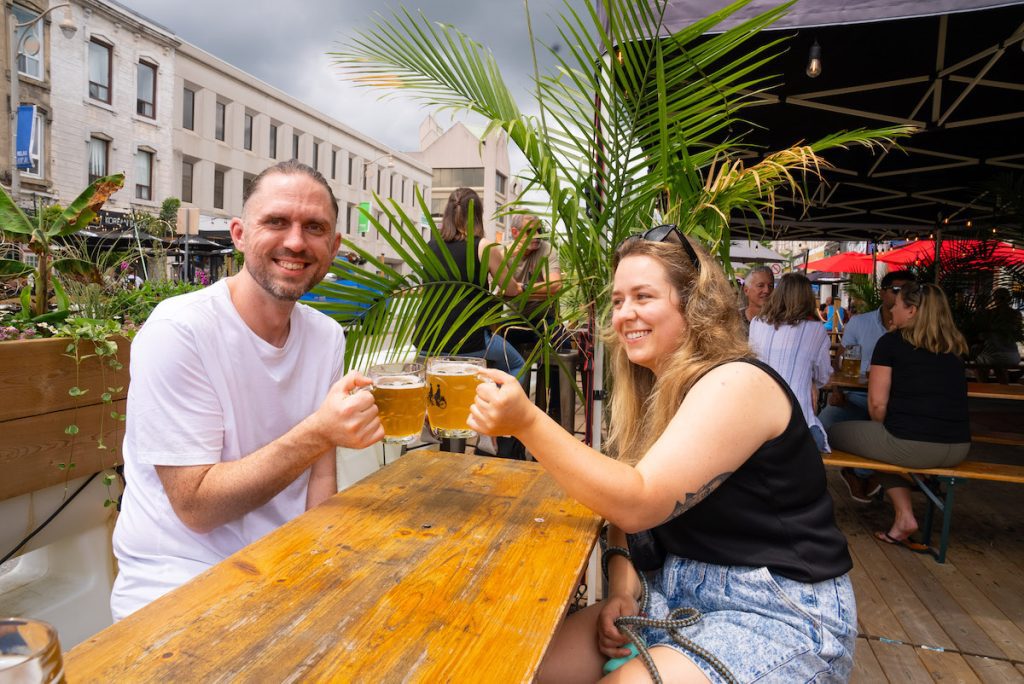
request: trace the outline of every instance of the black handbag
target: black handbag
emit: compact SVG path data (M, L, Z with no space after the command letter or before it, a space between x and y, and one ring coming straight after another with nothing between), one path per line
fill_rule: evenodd
M664 564L667 554L666 550L657 539L652 530L647 530L626 535L628 547L632 563L637 570L647 571L660 569Z

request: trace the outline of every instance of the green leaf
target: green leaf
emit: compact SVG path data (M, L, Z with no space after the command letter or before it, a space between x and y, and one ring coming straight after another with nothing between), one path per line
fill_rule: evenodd
M101 401L108 403L112 400L112 395L108 392L104 392L101 396Z
M58 462L57 467L60 470L64 470L67 468L67 464L65 463L59 463Z
M74 200L66 208L59 219L51 229L51 235L65 236L79 231L89 225L103 205L111 195L119 190L124 185L124 174L113 174L95 180Z
M89 390L83 390L77 386L73 386L68 390L68 394L73 397L78 397L84 395Z
M70 435L77 435L79 432L79 426L72 424L66 427L64 433Z
M116 476L112 474L108 473L103 476L103 483L105 486L109 486L115 482Z

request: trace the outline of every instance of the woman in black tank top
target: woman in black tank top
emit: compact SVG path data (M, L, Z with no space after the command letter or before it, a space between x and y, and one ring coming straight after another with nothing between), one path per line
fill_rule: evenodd
M617 460L604 458L563 431L532 405L510 376L488 370L497 385L481 385L469 424L484 433L516 435L569 494L609 520L608 598L565 619L538 673L539 681L596 681L607 661L630 655L625 625L632 624L665 682L704 676L711 680L845 681L850 675L856 630L856 608L848 573L852 565L844 537L836 526L822 462L795 397L777 373L753 358L742 334L733 291L717 263L671 226L660 226L620 244L615 253L611 326L606 332L612 364L610 450ZM674 638L665 626L637 619L643 604L650 618L667 618L678 609L695 609L700 619L673 623ZM647 665L639 659L611 663L639 676Z

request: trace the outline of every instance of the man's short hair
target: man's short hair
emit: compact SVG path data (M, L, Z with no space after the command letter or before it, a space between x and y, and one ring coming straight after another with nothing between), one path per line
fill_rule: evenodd
M752 277L758 274L763 274L767 275L770 282L774 283L774 274L772 270L769 266L762 265L753 268L744 278L744 288Z
M536 230L535 235L539 236L545 234L545 225L543 221L535 215L529 214L514 214L510 221L510 228L517 231L521 231L528 226L532 224L536 224Z
M916 282L916 277L912 272L905 270L886 273L881 282L881 288L884 289L890 287L895 281L910 282Z
M325 190L330 198L332 209L334 213L335 225L339 216L339 204L326 178L319 172L310 166L291 158L290 160L279 162L263 170L243 189L243 213L246 204L251 196L256 193L262 181L266 176L274 174L303 174L320 184Z

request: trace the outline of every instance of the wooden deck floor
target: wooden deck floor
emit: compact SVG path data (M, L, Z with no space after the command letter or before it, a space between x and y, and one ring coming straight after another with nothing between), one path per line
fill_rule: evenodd
M836 471L828 473L839 525L846 534L854 560L853 580L858 604L860 631L855 659L854 682L1024 682L1024 506L1024 487L999 483L968 482L958 491L949 553L945 564L937 564L931 556L921 555L873 539L873 530L885 529L892 517L888 503L858 504L850 500ZM926 506L923 495L915 495L915 509L921 519Z

